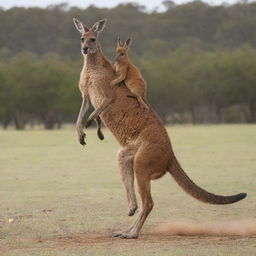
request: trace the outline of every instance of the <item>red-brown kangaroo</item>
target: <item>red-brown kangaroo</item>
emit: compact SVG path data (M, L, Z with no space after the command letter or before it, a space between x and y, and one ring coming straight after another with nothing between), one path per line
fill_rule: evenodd
M117 85L121 82L124 81L127 87L133 94L137 99L140 105L147 109L148 109L147 103L145 102L147 86L146 82L143 77L138 68L129 60L128 51L130 47L131 43L131 38L128 38L124 44L122 42L119 38L116 50L116 61L114 65L114 68L115 72L118 76L117 78L112 81L111 80L110 86L113 87Z
M90 28L78 20L74 19L75 26L81 34L82 53L84 56L84 65L81 73L80 82L80 88L84 96L80 112L79 119L82 120L90 102L95 109L90 117L91 121L99 115L107 128L109 128L122 147L119 153L119 165L123 181L127 192L128 202L128 215L133 215L137 208L137 202L134 190L134 175L136 178L139 192L142 202L142 209L137 219L132 226L125 231L114 233L113 236L124 238L137 238L145 220L153 208L153 202L150 190L150 181L161 177L168 171L177 182L188 194L201 201L213 204L230 204L239 201L247 195L244 193L228 196L217 195L210 193L196 185L186 174L181 167L176 158L172 149L171 143L166 130L161 120L154 110L148 104L148 110L139 106L136 99L128 97L129 91L127 87L122 85L111 88L109 83L115 79L113 67L109 60L103 54L99 41L98 36L105 26L106 20L101 20L97 22ZM80 125L79 127L80 141L84 141L84 134Z

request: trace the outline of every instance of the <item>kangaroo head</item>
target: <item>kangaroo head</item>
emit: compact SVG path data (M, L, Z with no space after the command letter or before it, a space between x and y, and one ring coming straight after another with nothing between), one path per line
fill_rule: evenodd
M86 55L87 54L92 54L96 53L97 49L97 41L99 33L102 32L105 27L106 22L107 20L105 19L98 21L90 28L83 23L77 19L74 18L73 20L76 28L81 34L81 46L82 54Z
M127 39L125 43L123 44L120 38L118 38L117 47L115 53L116 51L116 61L119 62L124 61L128 59L128 51L132 41L131 38Z

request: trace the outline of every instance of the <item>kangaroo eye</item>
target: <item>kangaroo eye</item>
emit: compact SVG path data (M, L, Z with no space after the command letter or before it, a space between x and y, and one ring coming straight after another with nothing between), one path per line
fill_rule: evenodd
M84 38L81 38L81 42L84 42Z
M97 40L94 38L89 39L92 41L90 42L94 42L93 43Z

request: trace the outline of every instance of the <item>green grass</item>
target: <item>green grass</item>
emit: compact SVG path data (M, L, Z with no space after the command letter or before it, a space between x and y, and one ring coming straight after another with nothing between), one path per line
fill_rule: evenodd
M256 125L219 125L217 126L179 126L167 127L177 157L189 176L199 185L214 193L226 195L241 192L248 192L248 197L240 202L232 205L220 206L207 205L197 201L183 192L168 174L159 180L152 182L152 191L155 207L147 221L138 240L125 240L108 238L108 234L114 230L126 227L135 219L126 215L127 206L126 197L119 173L116 154L119 146L110 133L104 130L106 140L98 141L95 130L89 130L87 134L87 146L81 147L77 141L75 129L55 131L28 130L24 131L0 131L0 255L7 256L47 255L51 256L118 255L185 255L233 255L256 255L256 237L244 238L234 237L162 236L149 231L160 222L168 222L180 220L195 221L209 221L247 219L256 218L256 194L255 190L256 176ZM14 219L11 224L8 219Z

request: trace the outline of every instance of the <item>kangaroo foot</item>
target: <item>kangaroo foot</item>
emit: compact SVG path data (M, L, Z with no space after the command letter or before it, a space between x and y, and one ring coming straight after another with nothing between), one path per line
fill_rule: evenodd
M104 140L104 135L101 130L98 130L97 133L98 137L100 140Z
M128 232L120 232L114 233L110 236L112 237L116 237L126 239L136 239L138 238L138 234L134 232L130 232L132 231Z
M128 211L128 216L133 216L138 208L136 205L135 207L129 208Z

